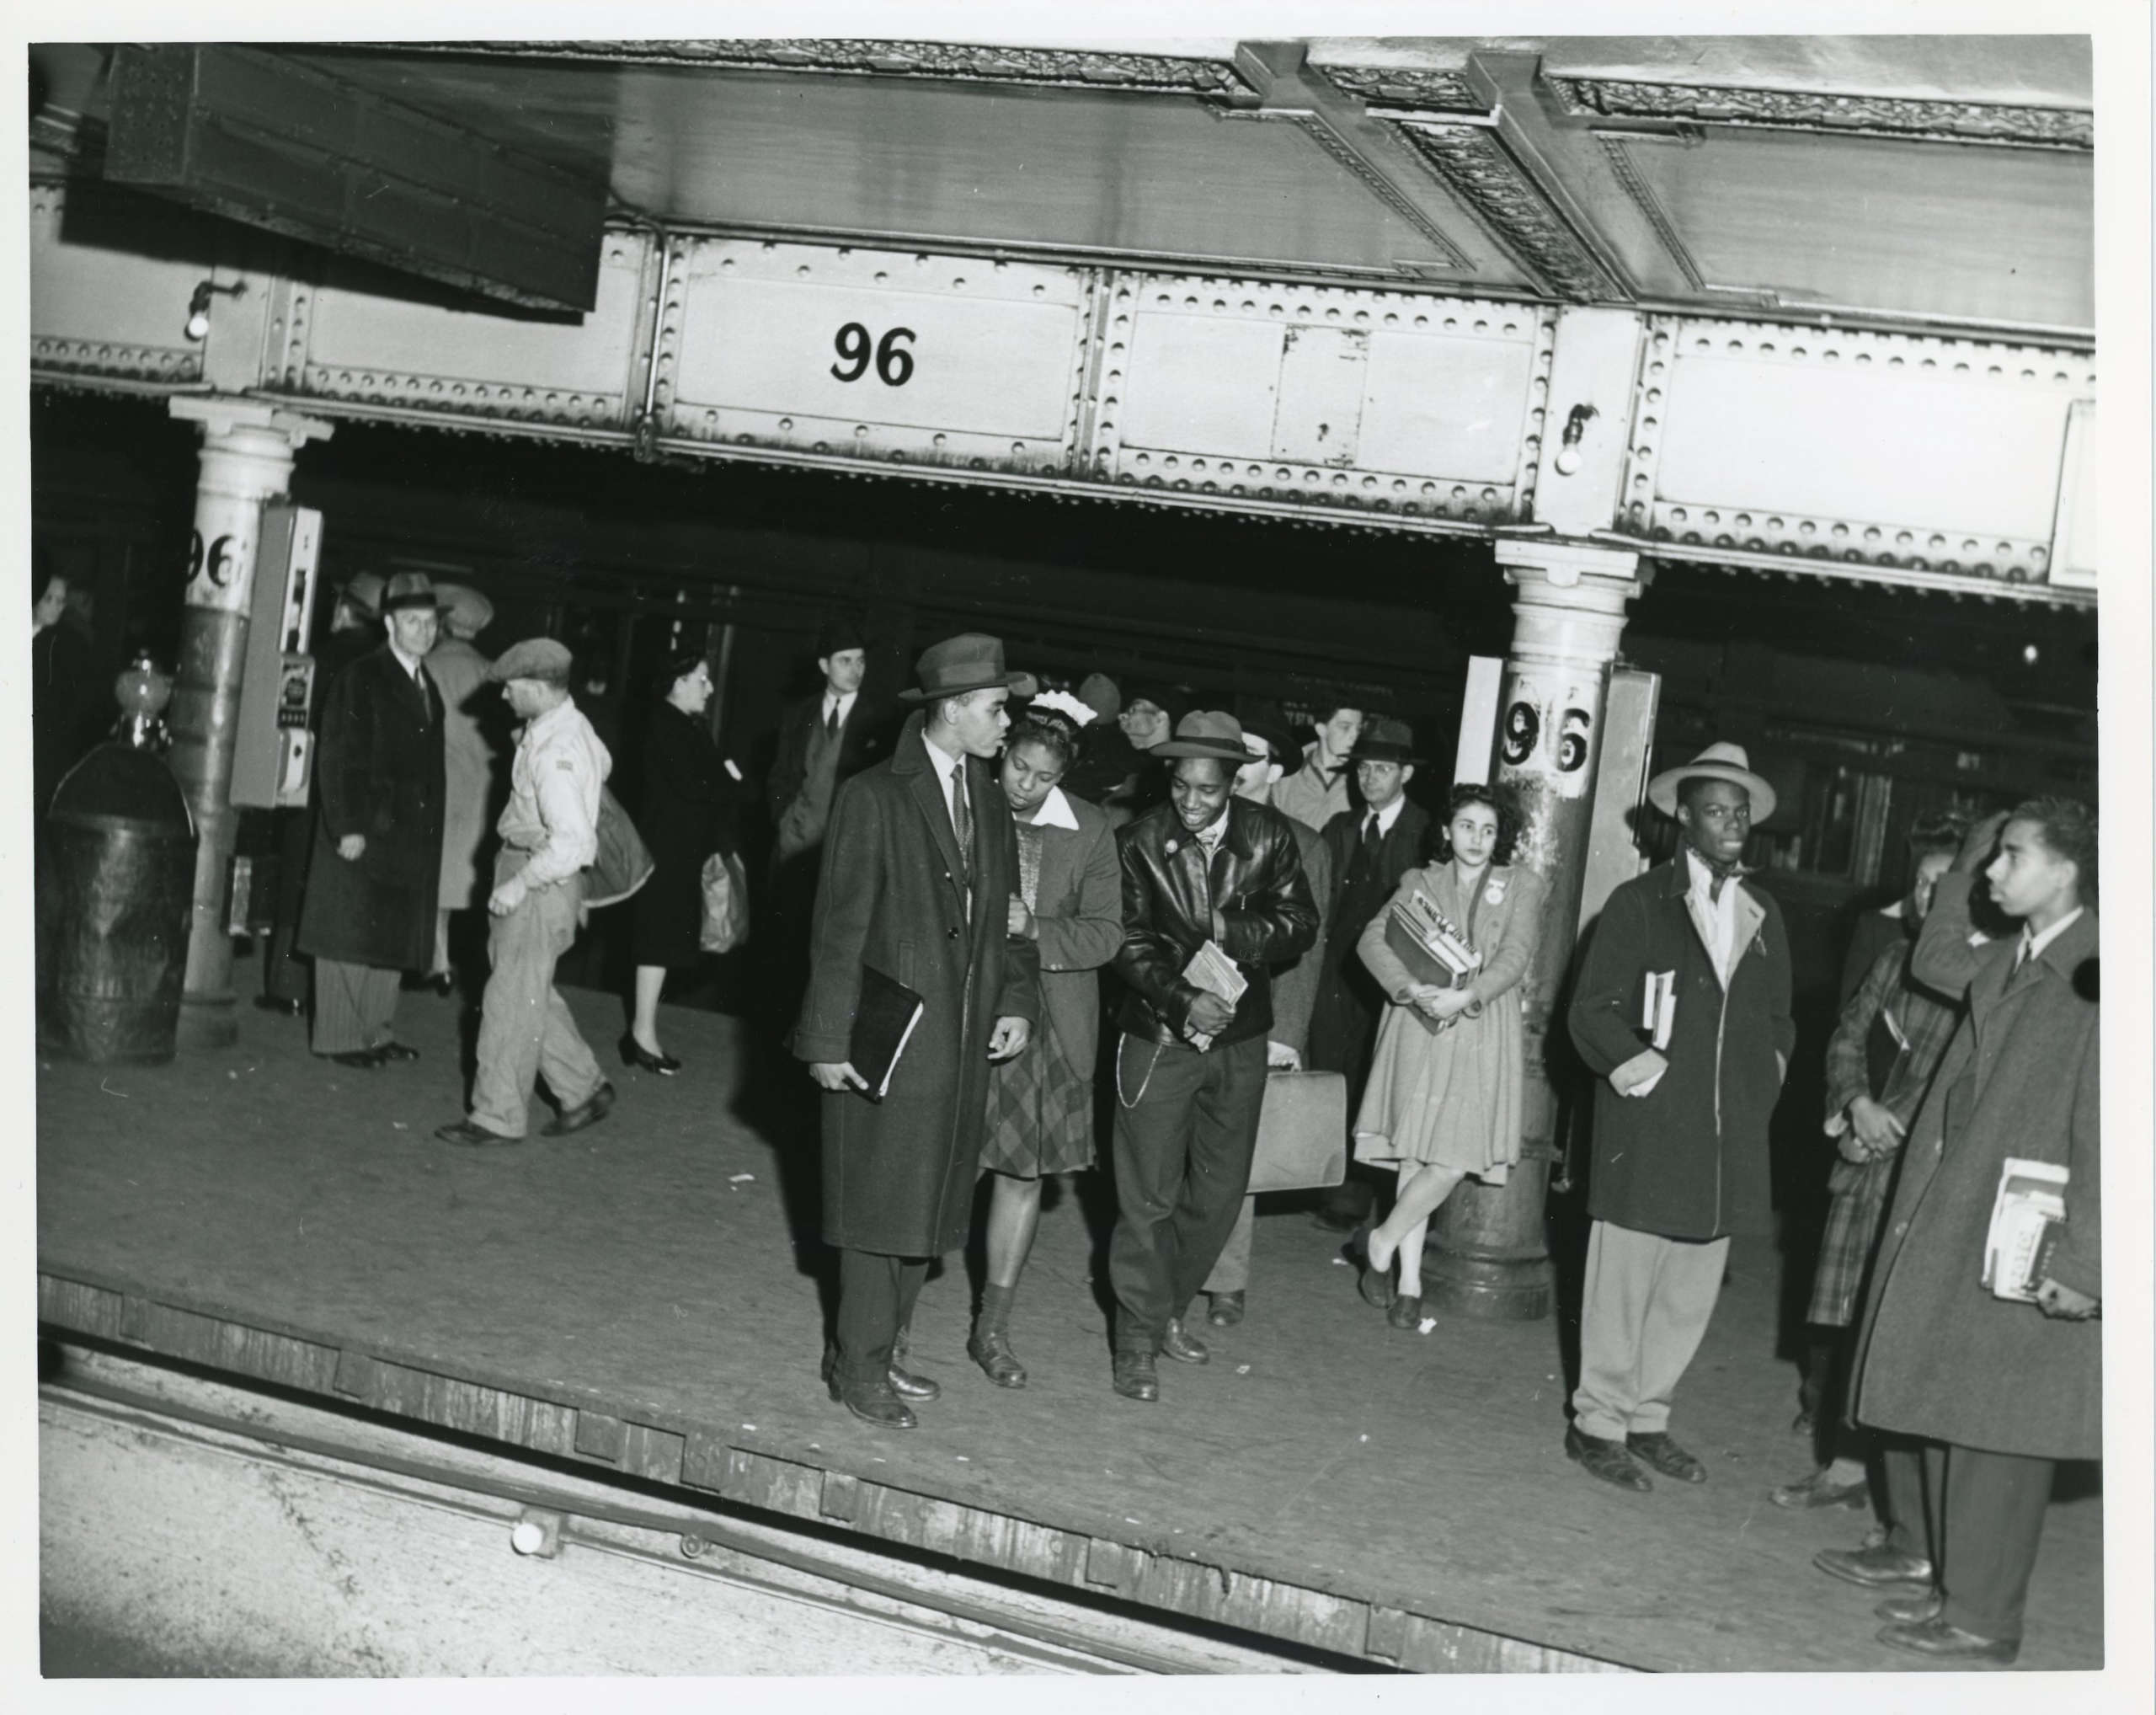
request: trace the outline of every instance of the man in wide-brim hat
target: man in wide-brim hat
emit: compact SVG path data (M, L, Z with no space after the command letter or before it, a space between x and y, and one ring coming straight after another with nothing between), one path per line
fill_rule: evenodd
M396 1039L393 1026L402 972L426 969L432 959L446 798L443 700L424 662L438 633L438 600L425 573L402 572L388 579L381 600L387 639L338 674L324 699L315 765L317 821L296 945L315 960L314 1053L357 1070L418 1058L418 1051Z
M1274 1019L1269 968L1304 954L1317 934L1318 916L1289 823L1273 809L1232 794L1237 772L1251 760L1240 724L1227 713L1203 710L1185 716L1154 753L1169 764L1169 802L1145 813L1118 834L1126 935L1114 966L1129 987L1114 1052L1118 1088L1113 1162L1118 1210L1108 1265L1116 1301L1113 1385L1118 1395L1140 1401L1158 1398L1157 1356L1202 1364L1210 1354L1183 1321L1234 1226L1249 1182ZM1233 1002L1185 975L1193 955L1210 944L1246 985Z
M1009 933L1008 898L1021 890L1014 820L991 763L1010 722L1003 707L1013 692L1031 693L1032 676L1006 671L1000 639L967 633L925 649L904 700L914 706L891 756L840 784L831 809L815 902L808 989L791 1045L822 1092L823 1237L840 1252L839 1306L824 1372L832 1397L866 1420L889 1429L915 1426L913 1405L937 1397L937 1384L904 1367L907 1327L931 1260L965 1244L985 1128L990 1064L1024 1052L1040 1007L1038 944ZM867 969L917 995L921 1011L879 1097L851 1062Z
M1771 895L1748 882L1740 860L1754 820L1772 814L1775 794L1739 745L1719 742L1650 782L1649 801L1678 821L1682 841L1675 858L1614 890L1583 957L1568 1020L1572 1038L1597 1082L1588 1206L1593 1217L1582 1303L1581 1376L1566 1449L1592 1476L1629 1490L1652 1487L1641 1463L1679 1482L1704 1482L1706 1467L1668 1434L1672 1397L1706 1329L1719 1294L1732 1233L1770 1227L1768 1130L1794 1041L1790 953L1780 912Z

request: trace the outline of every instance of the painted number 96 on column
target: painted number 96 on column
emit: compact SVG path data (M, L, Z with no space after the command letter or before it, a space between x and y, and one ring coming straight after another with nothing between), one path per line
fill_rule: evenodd
M830 366L830 374L841 382L857 382L868 372L873 360L876 377L884 386L904 387L914 374L915 359L910 347L915 336L914 330L903 327L892 328L878 339L860 322L850 322L839 328L833 342L840 361Z

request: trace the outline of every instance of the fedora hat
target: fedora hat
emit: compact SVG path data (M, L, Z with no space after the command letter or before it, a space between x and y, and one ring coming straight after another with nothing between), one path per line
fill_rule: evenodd
M1173 737L1154 747L1152 756L1166 759L1205 757L1231 762L1239 767L1252 760L1245 742L1242 726L1234 715L1220 711L1198 711L1185 715L1177 724Z
M398 572L389 577L382 597L381 606L384 613L417 610L439 611L440 603L430 577L423 572Z
M338 586L338 596L364 617L370 619L379 618L385 581L378 573L361 570Z
M1762 823L1773 815L1778 800L1773 787L1762 777L1750 771L1746 751L1740 745L1726 742L1711 743L1689 763L1661 772L1650 780L1647 794L1650 802L1667 816L1676 817L1678 785L1688 777L1704 777L1741 786L1748 794L1753 820Z
M1352 762L1381 761L1415 765L1426 760L1417 753L1412 728L1406 721L1377 714L1365 723L1349 759Z
M1281 768L1283 778L1299 771L1306 759L1303 746L1296 741L1283 722L1274 718L1269 709L1247 714L1240 722L1245 740L1257 740L1269 748L1272 761Z
M919 656L915 669L919 684L897 692L899 700L917 705L988 688L1006 688L1019 697L1033 696L1038 686L1031 673L1006 671L1003 644L1000 638L980 633L963 633L932 644Z

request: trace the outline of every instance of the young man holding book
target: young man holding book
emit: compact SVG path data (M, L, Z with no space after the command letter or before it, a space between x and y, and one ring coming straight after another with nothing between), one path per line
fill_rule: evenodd
M1719 743L1649 783L1649 801L1679 824L1682 841L1674 859L1614 889L1590 936L1569 1014L1571 1037L1597 1082L1588 1203L1592 1221L1582 1309L1581 1374L1566 1451L1591 1475L1625 1489L1652 1488L1639 1461L1680 1482L1705 1482L1705 1466L1668 1435L1671 1402L1717 1304L1732 1234L1769 1230L1769 1127L1794 1042L1790 951L1780 911L1772 897L1746 882L1741 858L1753 822L1773 815L1775 794L1737 745Z
M1125 938L1114 965L1129 987L1114 1052L1118 1098L1113 1159L1118 1210L1108 1261L1116 1299L1113 1386L1126 1398L1158 1398L1156 1355L1203 1364L1210 1354L1181 1322L1234 1226L1247 1184L1264 1093L1273 1009L1268 966L1295 959L1315 939L1319 919L1289 825L1274 809L1231 794L1237 772L1249 760L1240 723L1223 712L1188 714L1154 754L1170 764L1170 799L1118 832Z
M1854 1409L1860 1423L1911 1440L1885 1459L1888 1539L1878 1547L1817 1556L1822 1571L1884 1593L1882 1643L1939 1660L2004 1664L2019 1654L2025 1605L2057 1461L2101 1457L2100 1085L2096 817L2077 801L2047 797L1978 825L1936 891L1910 965L1917 980L1966 1000L1967 1009L1910 1131L1866 1306ZM2030 1262L1987 1268L2001 1188L2042 1178L2056 1185L2059 1221ZM2021 923L2018 935L1972 942L1968 900L1980 867L1999 909Z
M1003 706L1013 691L1031 694L1031 676L1006 672L1000 639L967 633L931 646L917 661L918 685L899 694L915 705L891 756L839 786L824 845L812 937L810 982L792 1046L822 1092L824 1238L841 1253L835 1338L824 1365L830 1395L858 1417L884 1428L914 1427L910 1402L935 1399L941 1388L903 1367L905 1329L931 1259L964 1244L985 1125L990 1066L1024 1051L1040 1008L1038 947L1009 931L1007 900L1020 887L1013 820L990 760L1010 723ZM869 975L884 1003L902 989L918 1000L896 1019L904 1044L885 1077L895 1037L869 1043L858 1027L892 1011L862 1006ZM873 1080L853 1061L874 1055Z

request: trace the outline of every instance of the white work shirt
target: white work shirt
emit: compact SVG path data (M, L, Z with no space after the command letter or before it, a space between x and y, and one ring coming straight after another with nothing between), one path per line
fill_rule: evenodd
M570 697L525 725L512 758L510 795L497 828L506 845L532 854L520 876L528 888L537 889L574 875L591 863L597 852L596 825L601 786L611 768L611 755Z
M1685 849L1689 881L1687 900L1724 988L1727 987L1732 968L1736 939L1736 912L1738 879L1734 874L1724 881L1718 900L1713 897L1713 871L1689 846Z

